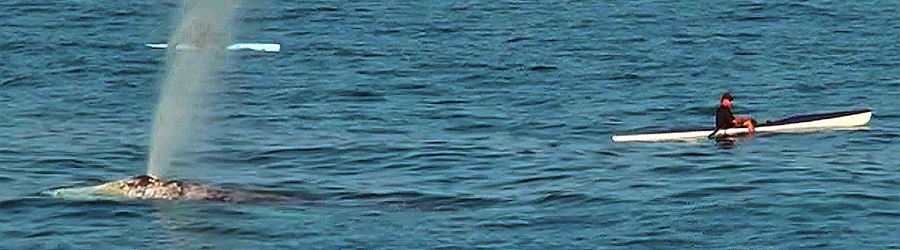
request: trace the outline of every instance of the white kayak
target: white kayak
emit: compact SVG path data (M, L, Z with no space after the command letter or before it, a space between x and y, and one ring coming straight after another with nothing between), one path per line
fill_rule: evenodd
M859 109L857 110L836 112L817 114L796 116L787 118L780 120L757 124L755 128L756 132L781 132L785 133L832 129L850 128L862 126L868 124L873 112L869 109ZM643 142L666 141L688 141L705 139L714 132L714 128L708 129L702 129L683 131L675 131L656 133L637 134L625 135L614 135L611 139L615 142ZM732 128L717 131L715 136L723 136L745 134L750 132L747 128Z
M281 44L271 44L249 43L236 43L225 48L231 50L249 50L267 52L279 52L281 48ZM195 45L185 44L177 44L175 49L184 50L194 50L198 49ZM169 44L146 44L144 45L152 49L167 49Z

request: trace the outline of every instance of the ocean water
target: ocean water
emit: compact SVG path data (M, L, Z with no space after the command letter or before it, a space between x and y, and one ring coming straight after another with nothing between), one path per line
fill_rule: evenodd
M69 202L39 195L41 191L60 186L92 185L146 172L151 121L165 71L165 51L146 49L145 43L164 43L177 22L180 3L173 1L8 1L0 5L0 249L810 249L900 249L900 110L900 3L893 1L273 1L246 2L236 12L234 42L281 43L281 53L233 52L209 92L192 148L180 154L169 175L217 186L287 196L291 201L260 203L164 202ZM612 134L713 124L717 96L726 90L734 93L736 113L766 120L807 113L872 108L874 115L868 129L798 134L757 134L726 148L713 142L612 143Z

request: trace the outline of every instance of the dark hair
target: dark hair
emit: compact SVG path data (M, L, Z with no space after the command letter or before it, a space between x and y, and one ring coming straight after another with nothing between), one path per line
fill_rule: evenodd
M733 99L732 95L728 92L724 93L721 97L720 101L723 100L728 99L729 101L733 101Z

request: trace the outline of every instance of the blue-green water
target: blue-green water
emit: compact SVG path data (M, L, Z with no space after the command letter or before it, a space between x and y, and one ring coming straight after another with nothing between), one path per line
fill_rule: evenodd
M295 202L260 204L176 202L69 202L39 196L41 190L61 186L88 185L145 173L151 118L164 68L165 52L146 49L143 44L164 42L177 19L178 5L168 1L10 1L0 5L0 249L534 249L873 249L900 248L900 110L900 19L897 1L708 1L704 2L632 1L538 3L531 1L429 1L409 2L277 1L246 3L237 13L235 42L282 43L281 53L235 52L208 97L207 124L197 131L197 141L169 173L177 177L225 187L290 196ZM714 142L613 144L611 135L628 131L712 124L717 97L726 90L735 94L736 112L765 120L803 113L868 108L875 110L868 130L779 135L764 134L740 140L734 147L719 147Z

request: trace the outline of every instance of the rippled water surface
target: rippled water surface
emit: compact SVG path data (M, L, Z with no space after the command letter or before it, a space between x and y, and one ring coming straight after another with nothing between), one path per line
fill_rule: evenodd
M290 201L267 203L139 202L69 202L41 196L40 191L61 186L91 185L145 173L151 120L164 68L165 52L144 48L144 43L164 43L178 16L179 4L168 1L15 1L0 4L0 249L556 249L860 249L900 249L900 111L900 19L897 1L567 1L275 1L247 3L237 11L235 42L282 43L281 53L233 52L213 89L192 149L180 155L171 175L218 186L288 196ZM870 108L875 112L868 129L800 134L760 134L727 148L710 141L690 143L612 143L612 134L712 124L717 97L726 90L735 94L735 111L764 120L805 113Z

